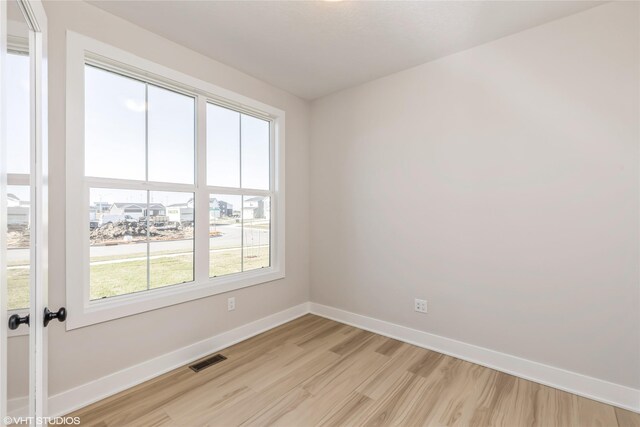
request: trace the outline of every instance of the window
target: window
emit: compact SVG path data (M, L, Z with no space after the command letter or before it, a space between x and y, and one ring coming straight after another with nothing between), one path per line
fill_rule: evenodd
M7 258L8 310L17 310L29 307L31 246L30 171L30 111L29 68L28 41L11 46L6 56L7 62L7 114L7 178L8 182L6 198L7 196Z
M284 112L235 94L71 32L68 39L67 113L67 296L70 315L66 325L70 329L191 300L284 277L284 190L282 178Z
M210 167L207 179L209 185L223 187L232 187L235 194L209 194L210 211L210 276L215 277L269 267L270 263L271 196L270 185L270 122L219 106L207 103L207 163ZM265 190L260 194L254 194L257 190Z
M89 186L89 205L88 218L90 254L90 299L94 300L145 291L156 288L194 281L194 225L195 103L194 97L173 91L92 65L85 65L85 181ZM176 192L173 184L188 184L190 192ZM120 188L113 188L110 182L105 184L100 178L118 179ZM163 183L151 186L151 182Z

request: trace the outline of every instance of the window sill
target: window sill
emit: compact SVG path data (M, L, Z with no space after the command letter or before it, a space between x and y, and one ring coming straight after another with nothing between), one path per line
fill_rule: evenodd
M192 282L160 288L139 293L107 298L101 300L87 301L82 307L75 307L70 303L66 327L67 331L87 326L162 308L190 301L265 283L285 278L284 271L272 267L258 270L213 278L201 283Z

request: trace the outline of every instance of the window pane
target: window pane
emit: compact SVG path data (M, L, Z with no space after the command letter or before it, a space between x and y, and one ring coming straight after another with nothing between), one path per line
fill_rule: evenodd
M146 119L145 92L145 83L91 66L85 66L85 167L87 176L111 178L145 180L145 123Z
M29 307L30 249L30 190L29 186L18 186L8 185L7 190L7 272L8 296L8 310L20 309Z
M210 221L210 277L214 277L242 271L242 235L241 212L241 196L237 195L231 195L211 194L210 199L209 215Z
M147 207L147 191L112 189L102 189L92 188L90 192L89 223L90 231L90 294L92 300L147 290L147 228L145 218Z
M211 104L207 104L207 181L208 185L228 187L240 187L240 113L221 107Z
M9 53L7 57L7 104L10 108L7 108L7 173L19 173L28 174L30 170L30 139L29 83L29 55Z
M271 216L270 201L270 197L254 196L244 196L243 199L243 271L246 271L270 266L270 220Z
M194 184L195 113L195 102L194 98L187 96L152 85L148 85L148 156L149 180L162 182Z
M150 288L155 288L194 281L194 265L193 261L194 243L193 233L194 227L194 194L179 192L162 192L152 191L150 194L149 213L148 217L150 246L149 259Z
M269 143L270 139L269 122L243 114L241 120L242 174L241 177L243 188L260 189L269 190Z

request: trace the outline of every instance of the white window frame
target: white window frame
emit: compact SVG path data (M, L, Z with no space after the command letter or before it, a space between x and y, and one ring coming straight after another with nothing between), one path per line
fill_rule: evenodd
M82 35L67 31L66 119L66 294L68 313L66 328L70 330L222 293L285 278L285 154L285 112L276 108L142 58L120 49ZM89 178L92 185L113 188L195 192L194 281L140 292L91 301L89 295L89 181L84 174L84 74L87 61L135 78L194 96L196 100L196 174L195 185L146 182L138 186L127 180ZM270 121L270 191L249 189L208 186L206 167L206 106L208 102ZM211 278L209 274L209 194L266 195L271 197L270 267ZM206 209L198 206L206 202Z

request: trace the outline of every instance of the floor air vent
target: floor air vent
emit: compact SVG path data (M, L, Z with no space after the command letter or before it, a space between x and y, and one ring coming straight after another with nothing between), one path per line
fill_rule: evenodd
M225 356L218 354L207 358L201 361L189 366L189 368L195 372L199 372L213 365L223 361L227 359Z

